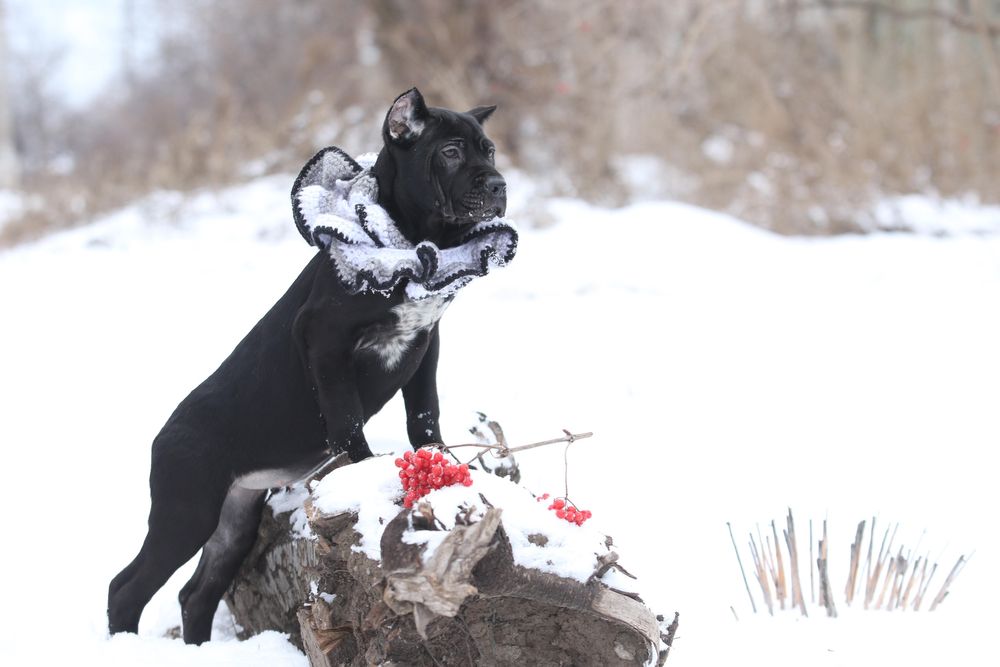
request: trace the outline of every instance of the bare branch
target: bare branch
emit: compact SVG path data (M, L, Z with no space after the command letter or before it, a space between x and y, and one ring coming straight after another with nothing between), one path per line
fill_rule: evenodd
M873 11L885 14L903 20L939 20L950 24L956 28L966 31L984 33L992 37L1000 36L1000 22L989 21L984 18L977 18L969 14L964 14L934 7L918 8L909 8L901 7L876 0L819 0L815 3L805 3L799 6L803 9L822 8L835 10L843 9Z

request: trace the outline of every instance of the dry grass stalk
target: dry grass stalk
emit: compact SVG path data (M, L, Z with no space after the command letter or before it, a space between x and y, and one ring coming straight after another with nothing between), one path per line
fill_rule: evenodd
M777 580L778 580L773 552L769 537L763 537L758 523L757 527L757 536L760 547L760 554L762 558L762 562L765 568L765 572L769 577L769 587L773 581L774 587L775 585L773 600L778 601Z
M898 607L899 602L906 573L909 566L909 551L905 557L901 552L897 559L897 564L893 581L890 595L887 606L887 610L891 611ZM902 546L900 550L902 553Z
M775 522L773 519L771 524L774 541L774 548L776 556L776 573L775 584L776 596L779 601L781 609L785 609L785 601L788 596L782 553Z
M810 579L811 601L814 605L816 601L814 573L815 573L814 562L813 543L814 545L813 530L813 523L811 518L809 521L809 561Z
M886 558L891 550L892 542L895 536L895 529L892 533L892 539L889 539L889 527L885 532L875 566L874 570L870 573L866 590L866 596L864 608L868 609L878 588L878 583L880 579Z
M751 553L755 567L756 576L762 590L765 602L768 608L768 613L773 616L773 603L770 591L767 573L752 532L750 535L750 547Z
M825 519L823 522L823 537L819 544L819 557L817 561L817 569L819 573L820 583L820 604L826 608L828 617L834 618L837 617L837 613L831 590L828 569L828 546L827 523Z
M870 576L872 565L873 548L875 537L876 521L877 517L873 516L869 534L869 538L868 549L865 564L864 572L858 583L860 589L861 581L865 581L865 587L866 597L867 599L868 581L868 577Z
M914 564L913 568L910 572L909 579L905 587L899 607L905 611L909 604L911 592L916 581L922 562L926 565L926 561L922 557L918 557Z
M748 582L745 572L732 531L731 524L727 521L727 526L738 562L740 570L753 611L756 615L757 609ZM733 610L734 616L735 614L735 610Z
M919 611L925 595L938 566L936 562L932 567L929 576L926 572L927 562L926 560L924 566L921 576L921 583L918 589L918 595L914 602L914 611Z
M876 517L872 517L864 569L861 564L861 554L864 544L867 520L859 522L851 549L851 560L844 589L846 602L850 605L860 593L861 581L865 582L865 607L889 611L896 609L919 611L937 569L937 564L930 565L929 554L912 558L917 549L908 549L902 544L893 552L899 524L885 528L877 557L874 550ZM749 545L756 577L763 593L770 616L774 614L775 601L785 610L785 599L790 600L789 608L798 607L803 615L808 617L799 565L798 547L793 515L789 507L782 535L788 557L789 571L786 578L784 556L777 533L776 521L771 521L772 534L765 537L757 523L756 534L749 532ZM814 570L819 579L819 605L825 608L829 617L838 616L831 588L829 572L829 544L827 520L823 521L821 538L817 541L818 557L813 561L812 521L810 519L810 577L812 586ZM930 610L934 610L949 594L948 589L970 558L963 555L958 560L931 603ZM734 537L731 525L726 522L751 606L756 614L757 609ZM917 546L923 541L922 533Z
M855 540L850 549L851 559L849 573L845 589L845 598L848 605L852 603L855 593L855 589L860 561L860 553L863 541L866 522L862 520L858 525Z
M934 611L939 604L947 597L949 587L968 561L963 554L958 559L942 586L939 592L931 604L930 611Z
M898 565L897 559L890 556L887 556L888 568L886 569L879 595L875 608L877 609L881 609L885 601L885 597L890 583L893 579L896 568Z
M803 616L809 617L805 604L800 581L798 562L797 542L795 534L794 523L791 508L789 508L787 518L787 528L784 532L784 535L789 553L789 558L791 571L792 587L792 602L793 606L799 606Z

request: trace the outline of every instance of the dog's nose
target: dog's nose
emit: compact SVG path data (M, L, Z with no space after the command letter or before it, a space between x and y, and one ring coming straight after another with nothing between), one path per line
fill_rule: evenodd
M495 197L506 196L506 183L503 177L499 174L492 174L486 177L485 188L488 193Z

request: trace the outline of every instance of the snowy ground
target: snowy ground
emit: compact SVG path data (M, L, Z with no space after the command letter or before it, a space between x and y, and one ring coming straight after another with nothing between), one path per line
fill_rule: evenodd
M670 664L871 665L989 664L993 658L999 540L991 525L999 498L993 449L1000 439L1000 235L877 235L812 241L778 238L723 216L676 203L650 203L606 211L571 201L553 201L550 208L559 225L525 234L513 265L465 288L443 322L440 379L445 440L467 443L471 411L482 410L501 422L514 444L556 436L562 428L597 433L570 450L570 495L595 515L589 524L614 536L626 567L639 575L647 603L661 613L681 612L682 623ZM105 637L106 583L133 557L145 532L149 443L177 402L206 376L285 289L312 255L289 220L286 175L186 201L163 194L91 226L1 254L0 430L9 503L0 560L0 663L47 664L69 649L80 664L304 665L306 660L276 633L237 643L228 614L217 615L216 641L196 649L161 636L180 621L176 594L192 567L180 572L146 609L139 637ZM882 522L900 521L903 542L928 547L948 569L959 553L977 551L943 606L932 614L843 611L840 619L752 616L724 523L744 534L756 523L780 518L791 505L801 528L808 519L830 519L834 587L839 599L855 523L877 512ZM525 485L537 492L560 493L564 479L561 447L520 455ZM401 403L393 402L366 429L375 451L402 451L406 443Z

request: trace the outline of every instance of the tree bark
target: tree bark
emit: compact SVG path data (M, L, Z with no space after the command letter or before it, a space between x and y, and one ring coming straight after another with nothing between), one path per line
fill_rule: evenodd
M502 522L502 509L491 508L479 522L454 527L428 559L423 558L424 545L401 541L410 524L428 524L429 505L402 511L386 525L381 542L382 562L377 562L352 549L360 537L354 529L356 514L324 515L305 501L311 537L299 537L290 529L290 514L276 515L267 505L257 541L225 599L246 636L270 629L286 632L306 653L312 666L388 664L425 665L527 665L586 664L619 665L663 664L677 623L670 628L637 599L610 589L595 575L587 584L516 565Z

